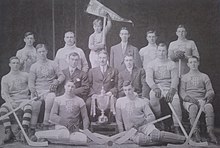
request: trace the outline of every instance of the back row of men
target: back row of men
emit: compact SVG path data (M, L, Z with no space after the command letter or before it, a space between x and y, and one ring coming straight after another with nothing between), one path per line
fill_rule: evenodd
M41 99L23 107L25 113L22 124L27 132L30 124L30 133L34 134L42 100L45 100L44 126L48 127L50 123L50 116L55 96L63 96L65 89L64 85L70 80L75 84L74 94L84 99L74 104L60 104L65 106L68 111L76 111L76 105L88 109L89 113L93 110L92 104L92 99L95 95L100 94L103 88L106 94L115 98L124 97L123 84L126 81L130 81L138 98L148 98L150 106L157 119L161 116L160 98L164 98L167 102L171 102L180 120L182 117L182 111L180 105L180 99L178 95L178 91L183 101L184 108L189 112L190 122L193 126L201 102L206 102L205 108L207 131L212 141L216 143L216 138L213 133L214 123L214 112L211 103L214 96L214 92L209 78L206 74L199 72L198 68L199 64L199 54L196 46L194 42L186 39L186 30L183 25L179 25L176 32L178 39L170 43L169 48L163 43L156 45L157 36L155 31L148 31L147 34L148 45L140 50L129 44L128 39L130 36L129 32L125 27L121 28L119 35L121 38L121 42L111 48L110 55L110 61L108 61L108 54L102 40L109 30L110 23L109 19L104 34L100 27L101 24L98 19L93 22L94 32L89 38L90 60L92 67L87 74L88 64L83 50L75 46L75 37L73 32L66 32L64 38L65 46L58 50L54 61L47 59L48 47L44 44L38 44L35 49L33 45L34 41L34 33L28 32L24 36L25 47L17 52L16 57L10 58L9 64L11 71L6 75L2 77L1 84L1 94L6 103L2 105L0 112L1 116L5 114L11 110L7 103L11 104L15 109L27 97L30 89L32 97L40 97ZM9 118L4 118L3 123L6 130L6 136L5 141L11 139L11 135L7 133L11 133L11 126ZM179 125L176 118L173 116L174 129L175 133L180 134ZM200 140L198 127L193 134L196 141ZM178 74L182 74L180 90L177 89L179 83ZM56 123L64 124L62 118L53 119ZM73 118L80 116L77 114L68 118ZM79 120L76 120L74 125L79 125ZM84 129L88 124L84 122ZM30 109L33 114L30 116ZM117 123L120 120L116 118ZM135 109L131 107L130 110ZM110 111L114 111L114 108Z

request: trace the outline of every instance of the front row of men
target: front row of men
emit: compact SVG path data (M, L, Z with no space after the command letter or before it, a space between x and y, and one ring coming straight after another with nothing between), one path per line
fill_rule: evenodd
M1 93L2 97L6 102L0 109L0 116L4 115L14 108L18 107L21 102L31 98L27 95L30 88L32 97L37 97L41 99L28 104L21 109L24 111L22 123L25 130L33 140L39 138L57 139L57 137L49 137L55 135L50 133L58 132L58 137L70 139L75 140L78 134L80 135L83 133L71 134L79 131L79 116L82 115L83 127L86 130L89 126L89 121L87 112L91 110L92 98L100 93L103 88L106 94L115 98L120 97L120 99L114 101L113 104L116 104L116 120L119 131L128 130L133 127L138 128L140 132L131 138L134 142L143 145L153 144L148 141L155 143L162 142L183 143L185 139L183 136L165 132L161 132L152 125L148 125L149 122L155 119L154 114L158 119L161 115L161 109L159 99L164 98L167 102L171 102L181 121L182 113L180 103L180 99L178 96L178 83L177 70L174 63L167 58L167 46L162 43L158 45L157 54L157 58L148 64L146 75L143 69L135 67L133 56L128 54L124 58L126 69L118 74L118 71L107 64L107 52L103 51L99 52L99 58L100 66L90 70L88 75L77 68L80 58L77 53L71 53L68 58L69 67L61 71L55 63L47 58L47 48L43 43L36 46L38 58L37 62L31 66L29 75L19 70L20 62L17 57L11 57L9 65L11 69L9 73L2 78L1 86L2 90ZM181 98L183 99L183 106L189 113L190 124L193 124L199 108L202 101L205 101L204 111L206 115L206 122L208 134L212 142L217 143L217 140L213 132L214 124L214 112L211 103L214 96L214 92L209 77L198 70L199 61L197 57L192 57L187 60L190 72L183 76L181 80L180 91ZM43 99L45 103L45 108L43 124L46 130L51 122L56 124L55 130L35 133L36 125L42 101ZM5 130L5 143L12 141L14 138L9 117L2 119ZM179 125L174 116L173 118L175 133L179 134ZM200 140L198 127L193 134L196 141Z

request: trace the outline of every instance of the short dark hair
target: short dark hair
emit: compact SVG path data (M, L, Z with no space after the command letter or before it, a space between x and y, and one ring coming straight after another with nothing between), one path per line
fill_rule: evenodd
M97 24L100 24L102 27L103 24L101 18L98 18L93 21L93 26Z
M200 59L196 56L191 56L188 58L188 62L190 58L196 59L199 63L200 61Z
M177 28L177 29L180 28L184 28L186 31L186 29L185 25L181 24L179 24Z
M133 54L130 52L126 53L124 56L124 60L125 58L126 57L132 57L134 60Z
M19 60L19 64L20 63L20 59L16 56L11 56L13 57L9 58L9 63L13 60L15 60L13 59Z
M48 48L46 44L37 44L36 49L37 50L40 48L46 48L44 49L48 50Z
M158 44L158 47L166 47L167 49L167 45L165 43L161 42Z
M107 55L108 58L108 52L106 50L102 50L98 52L98 56L99 54L103 54Z
M70 57L71 56L76 56L80 58L79 54L77 52L73 52L69 54L69 59Z
M127 30L129 34L129 31L127 27L123 27L120 29L120 33L122 30Z
M65 85L69 82L73 83L75 87L76 87L73 80L71 79L70 79L66 81L65 84Z
M72 33L74 36L75 38L75 33L72 31L69 30L64 33L64 38L67 33Z
M126 87L130 85L133 87L132 84L132 82L127 80L128 81L124 81L123 83L123 87Z
M35 36L33 32L27 32L24 34L24 38L30 35L33 35L35 39Z
M157 37L157 33L156 30L149 30L146 32L146 36L148 36L148 34L154 33Z

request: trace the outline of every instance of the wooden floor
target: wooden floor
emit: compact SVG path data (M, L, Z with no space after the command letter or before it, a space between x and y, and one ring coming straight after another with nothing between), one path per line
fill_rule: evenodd
M129 143L131 144L126 144L118 145L114 144L111 146L106 145L108 144L104 145L98 145L94 143L89 143L88 146L74 146L76 148L87 148L85 147L94 148L136 148L141 147L135 144ZM2 145L0 145L0 148L31 148L31 146L29 146L26 144L24 144L19 142L15 142L13 143ZM63 145L53 144L49 144L48 148L67 148L74 147L71 145L72 146L68 145ZM0 140L3 139L4 135L4 130L2 125L0 125ZM220 148L220 145L217 145L209 144L208 148ZM164 148L168 146L166 146L148 146L151 148ZM217 132L217 136L220 140L220 130L217 129L216 132L217 130L216 134Z

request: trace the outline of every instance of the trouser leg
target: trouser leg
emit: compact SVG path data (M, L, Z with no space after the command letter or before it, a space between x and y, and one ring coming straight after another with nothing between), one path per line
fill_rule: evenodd
M172 103L171 103L181 123L182 119L182 112L180 104L180 101L178 95L177 94L175 95L174 96ZM175 127L179 127L179 124L175 116L174 117L174 113L172 116L174 125Z
M188 112L189 110L189 116L191 127L191 131L193 126L193 125L195 121L196 117L198 113L199 107L197 105L193 104L192 103L189 107ZM193 132L193 133L192 137L194 141L199 142L200 142L201 138L200 135L200 131L198 127L198 122L197 124Z
M49 125L49 118L50 114L53 104L54 100L56 96L55 97L55 93L50 93L46 95L45 100L45 108L44 119L43 124L45 125Z
M186 139L185 137L178 134L176 134L169 132L161 131L160 134L160 140L161 142L170 143L184 143Z
M209 103L205 105L204 108L205 115L206 121L207 130L209 133L209 130L213 130L214 126L214 111L213 106Z
M69 140L71 144L78 145L86 145L88 140L86 135L83 133L79 132L75 132L71 134L70 135Z
M43 101L37 100L39 101L33 101L31 105L32 105L32 115L30 123L30 128L36 128L37 120L38 122L38 117L39 115L42 102Z
M151 108L154 113L156 117L156 118L160 118L161 116L161 111L160 98L157 98L155 95L154 91L151 90L150 93L150 104Z
M149 136L142 134L144 133L138 133L135 138L134 136L133 139L135 142L136 140L138 144L144 146L155 145L165 143L184 143L186 139L184 136L178 135L173 133L162 131L158 131L160 130L156 129L152 131L150 135L147 135Z
M50 130L40 131L36 132L35 135L37 138L38 139L44 139L53 140L51 141L56 140L69 140L69 136L70 134L67 128L63 126L62 127L60 126L61 127L57 126L60 128L56 128L56 126L54 130Z
M209 103L205 105L204 108L205 115L206 119L206 123L208 135L210 139L210 142L212 142L216 144L218 143L218 141L214 133L214 111L213 106Z
M194 123L198 112L198 106L194 104L191 104L189 107L189 118L191 126L193 126ZM197 128L198 128L197 124L196 127Z

